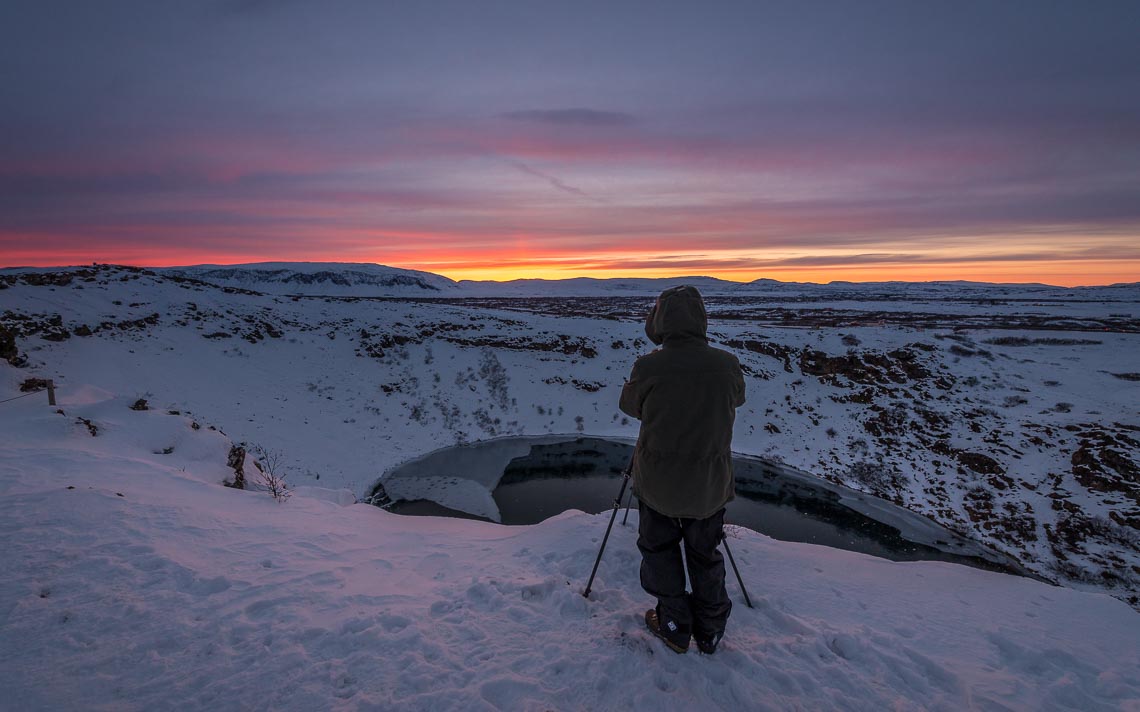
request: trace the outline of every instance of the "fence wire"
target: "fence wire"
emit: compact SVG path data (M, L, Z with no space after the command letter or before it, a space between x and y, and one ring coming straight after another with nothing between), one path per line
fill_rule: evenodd
M39 389L41 390L34 391L18 396L4 400L0 401L0 404L6 403L12 401L22 398L31 396L42 392L48 389Z

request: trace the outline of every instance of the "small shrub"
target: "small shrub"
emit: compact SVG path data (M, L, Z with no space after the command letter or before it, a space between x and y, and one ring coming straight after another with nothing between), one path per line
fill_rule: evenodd
M885 492L895 489L899 489L906 482L901 474L881 460L875 461L862 460L852 463L848 472L849 478L865 486L873 492Z
M1016 337L1008 336L1006 337L996 337L985 340L984 343L991 345L1004 346L1018 346L1016 347L1028 346L1034 343L1030 339L1023 337Z
M490 349L484 349L481 356L479 374L484 381L491 399L505 411L510 407L510 399L508 389L509 377L504 367L495 354Z
M993 501L993 495L989 488L979 484L969 488L966 493L967 498L983 501Z
M1034 344L1043 345L1100 345L1104 342L1100 340L1090 339L1056 338L1038 338L1033 340Z
M257 473L255 477L255 485L264 489L278 502L283 503L293 494L286 481L284 469L281 463L280 453L266 449L261 446L256 446L251 450L257 458L254 462Z
M1089 339L1059 338L1049 338L1051 337L1029 339L1025 337L1014 337L997 337L986 340L984 343L993 345L1021 347L1035 345L1067 346L1072 345L1101 345L1103 342L1099 340Z
M1074 546L1091 538L1138 551L1140 551L1140 533L1133 528L1121 525L1107 517L1097 515L1089 516L1082 513L1065 512L1058 517L1056 528L1057 534Z

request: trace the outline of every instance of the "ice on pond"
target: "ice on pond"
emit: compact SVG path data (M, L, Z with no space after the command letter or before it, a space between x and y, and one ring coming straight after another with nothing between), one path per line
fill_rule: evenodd
M388 510L401 514L468 517L510 525L534 524L571 509L595 513L610 509L621 485L620 479L632 453L632 441L566 435L503 438L441 449L396 467L381 478L379 485L389 498ZM727 505L726 521L786 541L805 542L865 553L893 560L941 560L1008 572L1025 573L1014 562L915 513L881 499L837 485L760 458L735 455L736 498Z

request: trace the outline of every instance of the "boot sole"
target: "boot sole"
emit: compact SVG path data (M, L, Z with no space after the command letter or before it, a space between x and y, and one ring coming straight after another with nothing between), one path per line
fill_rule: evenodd
M646 614L646 625L650 632L664 642L671 651L680 654L687 654L688 647L681 647L668 639L663 633L657 623L656 615L651 611Z

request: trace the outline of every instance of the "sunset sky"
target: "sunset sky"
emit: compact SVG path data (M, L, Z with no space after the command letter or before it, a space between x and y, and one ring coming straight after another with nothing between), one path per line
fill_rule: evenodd
M733 2L384 2L369 0L40 1L3 3L0 19L0 266L109 262L148 265L282 261L374 262L464 278L708 275L740 280L973 280L1095 285L1140 279L1140 2L967 1Z

